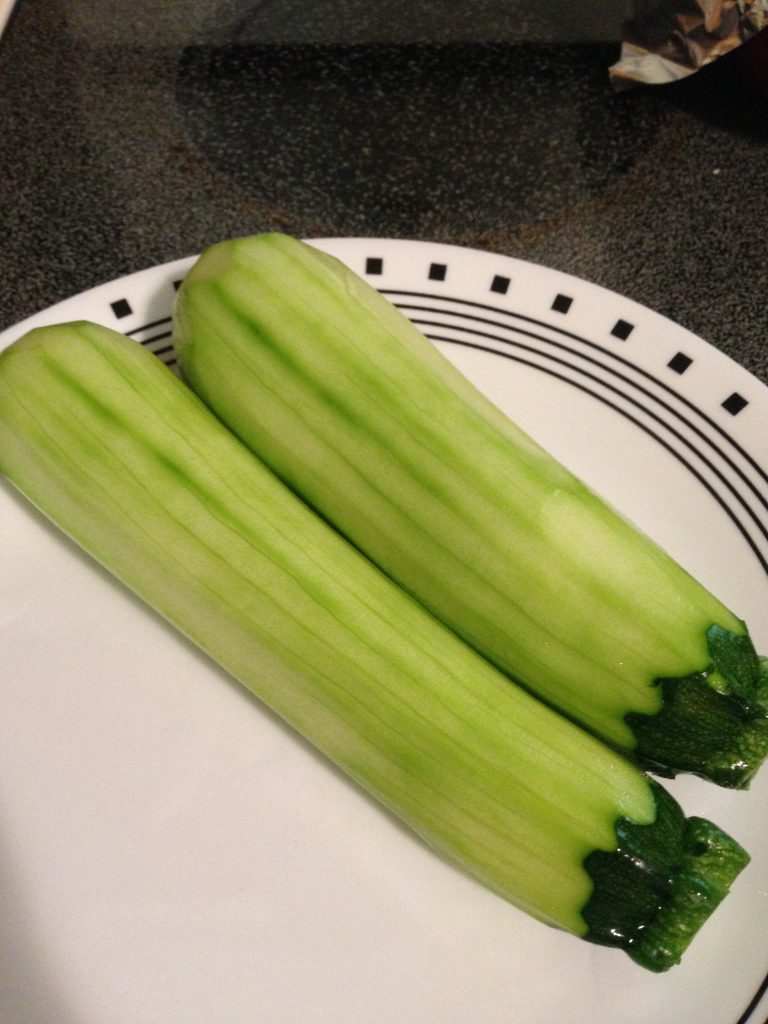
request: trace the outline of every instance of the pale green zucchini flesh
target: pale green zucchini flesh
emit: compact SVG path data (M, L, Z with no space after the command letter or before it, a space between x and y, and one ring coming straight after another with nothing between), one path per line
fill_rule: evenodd
M357 275L316 248L278 233L220 243L203 254L186 278L176 301L174 339L184 378L227 425L294 490L389 575L504 672L556 708L659 773L694 772L727 786L745 787L768 752L767 692L745 624L668 556L523 433L467 381L404 316Z
M749 859L740 847L710 823L701 823L696 839L676 802L628 761L517 687L423 609L311 511L242 445L169 370L139 345L101 327L80 323L35 330L0 354L0 469L45 515L388 807L441 854L492 890L541 920L586 938L620 947L653 971L673 965ZM702 893L695 907L688 896L692 886Z

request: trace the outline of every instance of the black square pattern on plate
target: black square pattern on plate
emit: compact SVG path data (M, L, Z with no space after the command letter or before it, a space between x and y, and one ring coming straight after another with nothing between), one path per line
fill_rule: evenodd
M443 281L445 280L447 271L447 265L438 263L431 263L430 266L428 276L430 280Z
M366 273L370 275L381 275L383 272L383 259L378 257L368 257L366 260Z
M620 340L627 340L634 329L634 325L622 319L618 319L611 330L611 335L612 335Z
M691 365L693 361L692 358L681 352L677 352L669 361L667 365L670 369L679 374L683 374Z
M738 393L734 392L725 399L722 403L722 407L728 412L733 415L736 415L742 411L748 404L748 400Z
M110 304L116 318L120 319L131 315L133 311L131 306L127 299L121 297L121 299L114 301Z
M492 281L490 288L491 291L500 294L506 294L510 286L511 282L510 278L502 275L495 275Z
M562 314L567 314L569 311L573 301L572 297L559 293L558 293L552 303L551 309Z

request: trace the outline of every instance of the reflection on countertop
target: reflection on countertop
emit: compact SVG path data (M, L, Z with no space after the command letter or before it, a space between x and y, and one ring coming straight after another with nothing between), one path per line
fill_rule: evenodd
M405 3L378 5L375 23L362 24L363 4L204 4L162 7L146 2L95 7L81 0L42 1L17 7L0 46L0 123L5 171L0 176L0 219L4 233L0 280L0 327L105 279L196 251L223 237L274 228L305 236L364 235L424 238L492 249L577 274L630 296L702 335L768 381L768 356L763 342L765 277L763 210L768 103L730 57L674 86L615 93L607 77L619 47L611 37L626 5L584 5L582 39L572 21L553 27L560 0L537 6L535 19L518 4L480 3L473 22L435 3L432 22L404 21Z

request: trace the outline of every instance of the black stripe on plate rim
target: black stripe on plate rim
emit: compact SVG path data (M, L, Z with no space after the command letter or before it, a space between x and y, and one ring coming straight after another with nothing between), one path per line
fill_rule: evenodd
M656 441L685 467L704 488L723 510L742 536L752 551L764 572L768 577L768 561L762 554L742 522L726 503L717 491L695 467L672 445L652 429L623 408L592 389L587 385L573 379L555 369L540 364L511 352L505 352L477 343L451 338L443 338L430 335L430 340L437 340L496 355L535 369L564 382L591 396L624 417Z
M735 1023L737 1024L749 1024L749 1020L755 1010L768 990L768 973L765 977L757 989L754 995L748 1004L745 1010ZM768 1024L768 1018L766 1018L764 1024Z
M129 337L147 330L153 329L157 327L164 326L172 322L172 315L167 316L144 325L134 328L126 332Z
M752 483L740 467L735 464L727 453L693 422L682 415L663 399L627 376L586 353L572 349L561 342L518 327L495 324L501 328L543 342L548 345L562 350L598 367L623 381L640 392L679 419L719 455L750 489L761 504L768 510L768 495L764 495L756 485ZM514 340L461 325L423 319L409 316L413 323L419 326L450 328L489 338L504 344L522 344ZM485 319L448 311L425 307L419 307L405 304L397 308L409 310L440 313L487 323L494 323ZM694 410L707 422L707 416L693 405ZM643 372L643 376L659 383L653 376ZM556 356L550 356L542 350L541 355L556 360ZM574 368L589 375L587 371L573 364ZM672 389L664 389L679 397ZM742 452L747 462L750 458ZM739 445L734 442L734 446L738 451Z
M433 312L444 316L465 318L477 322L488 324L532 338L576 356L580 359L598 366L605 372L618 377L679 419L725 462L747 487L762 506L768 511L768 499L764 493L717 443L690 420L658 396L624 374L582 351L573 349L561 342L514 325L509 325L452 309L418 306L408 303L396 304L402 310ZM648 372L621 357L617 357L620 362L632 368L644 378L653 382L699 416L729 442L733 448L758 475L768 483L768 476L749 454L721 427L691 402ZM718 476L746 510L765 537L766 529L741 495L690 442L681 437L684 443L700 457ZM561 331L549 324L520 314L510 313L530 323L534 323L583 342L589 348L610 356L615 355L597 344L566 331ZM451 328L491 338L503 344L514 344L523 347L520 342L466 327L458 327L454 324L440 322L435 326ZM416 325L434 323L410 317ZM541 351L542 358L557 358ZM644 411L650 415L655 414L643 404ZM588 372L580 367L573 368L589 376ZM676 433L669 424L665 424L670 431ZM607 387L611 387L605 381L601 381ZM465 300L452 300L459 303Z
M172 337L172 331L165 331L140 340L139 343L144 346L148 346L154 342L166 339Z
M452 296L390 288L380 290L387 296L398 295L467 306L529 323L569 338L626 366L655 384L690 409L726 440L744 459L767 485L768 474L725 428L674 388L616 351L557 325L513 310ZM427 307L425 311L440 313L455 312L439 307ZM481 317L473 317L483 322L489 322L497 326L506 327L502 322L488 321ZM393 302L400 308L416 308L407 303ZM465 314L466 318L473 318L471 314ZM543 336L542 341L552 341Z
M513 338L502 338L476 329L460 327L450 324L414 319L415 325L453 329L501 343L569 368L618 395L663 426L687 448L696 454L707 467L736 499L752 520L764 538L768 541L768 526L752 508L747 500L712 461L678 430L643 402L635 398L615 385L584 368L546 351L541 351ZM704 434L684 417L677 417L714 450L758 497L764 508L768 511L768 503L751 484L749 480L727 455ZM616 374L623 382L636 387L645 397L654 398L651 392L620 374ZM452 342L456 339L428 332L427 336L434 340ZM660 405L675 416L675 411L665 402L658 400ZM609 372L609 368L604 366L594 359L587 357L588 361ZM554 343L569 354L574 354L567 347ZM528 336L530 332L520 332ZM487 351L499 351L494 348Z

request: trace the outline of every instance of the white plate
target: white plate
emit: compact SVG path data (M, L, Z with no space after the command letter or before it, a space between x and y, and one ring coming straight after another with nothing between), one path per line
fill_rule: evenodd
M662 977L645 973L621 953L589 945L535 923L445 865L35 514L3 481L0 488L2 673L0 684L0 1013L2 1021L132 1024L548 1024L747 1024L764 1020L768 1006L761 989L768 965L768 768L748 793L730 793L693 778L668 784L689 813L710 816L749 848L754 859L677 968ZM664 545L751 624L757 646L768 651L768 455L765 444L768 389L705 342L641 306L582 281L510 258L428 243L355 239L318 242L387 292L496 403ZM77 296L0 335L0 349L33 325L83 317L121 329L168 359L174 287L192 261L184 260L141 272Z

